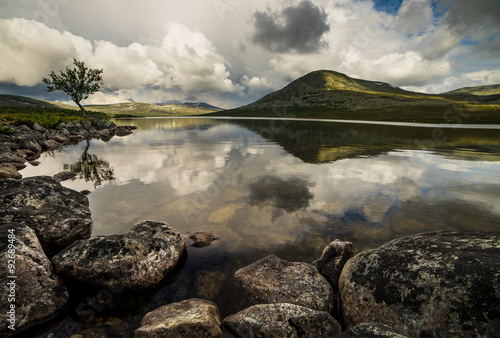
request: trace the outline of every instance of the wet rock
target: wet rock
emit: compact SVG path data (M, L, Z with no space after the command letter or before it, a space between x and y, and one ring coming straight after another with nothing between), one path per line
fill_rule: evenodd
M2 166L4 167L0 167L0 179L15 179L17 180L22 178L22 175L18 172L16 168L9 166Z
M233 218L237 210L245 206L241 204L229 204L231 205L226 205L222 207L210 214L208 218L208 223L220 224L225 225L232 218Z
M238 281L246 293L248 300L251 304L282 303L289 303L304 306L316 310L330 312L333 306L333 292L331 287L327 280L319 274L318 270L310 264L297 262L291 262L280 259L274 255L270 255L250 265L240 269L235 273L235 277Z
M10 316L7 312L11 309L11 304L15 305L15 322L16 333L31 326L48 320L67 303L69 295L65 286L59 277L54 274L50 260L46 256L34 231L28 226L15 223L8 223L0 226L0 271L3 281L0 285L0 291L2 295L0 299L0 306L2 310L0 314L0 320L2 324L0 328L0 335L15 332L8 329ZM15 303L9 301L8 295L15 299ZM16 276L15 280L7 277L7 276ZM13 245L15 249L9 248L9 244ZM12 263L12 270L8 265Z
M218 237L214 236L212 233L208 232L193 232L195 233L191 233L187 236L192 240L191 246L200 248L208 246L214 241L218 239Z
M342 241L336 239L329 244L324 250L320 258L312 263L317 268L321 275L326 278L334 290L338 290L338 282L343 268L347 261L354 256L354 250L352 242Z
M186 238L166 223L151 221L145 221L136 225L128 232L122 235L102 236L96 236L89 239L76 242L56 255L52 260L58 273L86 284L102 286L114 286L118 284L124 288L137 288L150 286L161 280L169 270L176 265L186 247Z
M323 311L319 311L296 305L285 303L280 303L276 304L265 304L255 305L242 311L225 318L223 322L230 332L239 337L309 337L314 338L325 337L333 337L341 331L341 328L337 321L329 314Z
M59 182L65 181L73 178L76 177L76 173L69 171L63 171L54 175L53 177Z
M198 227L187 229L185 230L187 234L191 234L195 232L203 232L212 234L212 236L217 238L217 240L213 241L210 246L204 248L204 250L198 250L204 254L205 254L207 250L211 251L224 252L231 252L237 249L241 242L243 238L237 233L228 227L221 225L207 225L205 226Z
M116 124L108 120L102 119L98 119L100 120L96 120L92 121L92 126L98 130L113 129L117 128Z
M105 328L97 327L93 327L88 329L87 329L80 332L76 334L71 336L71 338L108 338Z
M54 140L50 139L45 141L41 144L43 149L48 150L53 150L58 148L62 145L60 143Z
M10 152L0 153L0 163L23 163L25 162L25 158L16 154Z
M200 299L190 299L179 302L166 305L146 314L142 320L141 325L135 332L134 337L138 338L149 337L170 337L174 338L181 337L223 337L221 318L217 306L212 302Z
M37 166L41 164L41 162L37 161L33 160L35 161L30 161L29 164L33 166Z
M229 275L229 273L225 271L196 271L196 293L197 297L205 299L214 299L220 291L221 287L227 279Z
M346 326L350 328L362 322L379 322L387 324L411 336L495 336L500 328L500 236L499 232L458 232L442 231L416 235L393 240L376 249L363 252L357 255L346 264L340 278L339 286L342 302L342 310Z
M352 328L343 332L335 337L336 338L393 338L407 338L409 337L387 325L380 323L374 322L369 323L363 323L359 324Z
M30 150L26 149L18 149L16 152L16 154L30 161L34 160L38 155L34 152Z
M90 237L92 228L92 221L87 197L75 191L64 187L53 178L45 176L25 178L21 180L0 180L0 217L0 221L7 222L16 222L30 226L36 233L46 253L56 252L76 241Z
M47 132L47 129L46 129L40 125L36 122L32 125L33 130L43 133Z
M132 134L132 130L129 128L120 126L114 131L114 135L117 136L121 137L126 136Z

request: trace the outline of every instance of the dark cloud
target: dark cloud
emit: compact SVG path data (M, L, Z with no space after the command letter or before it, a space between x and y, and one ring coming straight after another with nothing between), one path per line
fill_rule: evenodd
M253 37L253 42L272 52L284 53L291 51L295 51L302 54L312 53L318 51L322 45L321 40L324 33L328 32L330 28L327 22L327 13L308 0L303 0L296 6L285 7L281 12L281 15L277 13L255 11L254 16L254 25L255 31Z
M458 33L478 39L486 38L490 36L497 35L500 29L500 2L497 0L442 0L438 2L438 10L447 11L442 20L441 23Z

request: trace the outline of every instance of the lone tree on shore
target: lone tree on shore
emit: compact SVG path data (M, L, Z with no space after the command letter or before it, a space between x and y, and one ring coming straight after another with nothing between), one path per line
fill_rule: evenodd
M50 92L58 90L64 91L77 105L81 110L85 118L86 116L86 111L80 103L83 100L87 99L90 95L100 91L100 85L103 84L102 74L103 70L101 69L90 69L85 66L84 62L73 59L73 62L76 68L70 69L67 66L65 72L61 71L60 75L56 75L53 70L49 75L51 79L43 78L42 82L47 85L46 91Z

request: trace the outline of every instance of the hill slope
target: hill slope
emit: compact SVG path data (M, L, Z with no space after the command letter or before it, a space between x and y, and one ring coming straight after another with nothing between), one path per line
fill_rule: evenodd
M451 119L450 114L455 114L454 123L459 116L462 123L500 123L500 98L496 95L480 96L464 93L457 95L444 94L434 95L413 92L404 90L385 83L351 78L344 74L333 71L320 70L305 75L289 84L285 87L264 97L257 101L246 106L213 114L227 116L261 116L350 119L392 121L444 123Z

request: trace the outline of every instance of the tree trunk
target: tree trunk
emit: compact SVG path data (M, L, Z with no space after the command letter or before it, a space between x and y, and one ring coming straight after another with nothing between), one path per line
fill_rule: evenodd
M86 111L82 105L81 106L80 102L76 102L75 100L75 102L81 110L83 114L83 117L86 118Z

